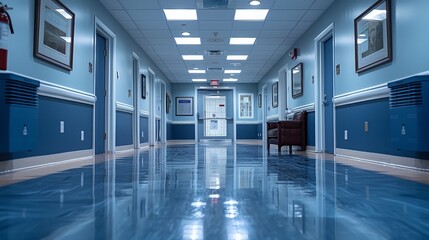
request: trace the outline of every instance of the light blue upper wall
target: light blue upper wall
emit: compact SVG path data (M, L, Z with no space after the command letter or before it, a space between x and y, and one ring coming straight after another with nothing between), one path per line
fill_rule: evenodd
M94 93L94 80L93 73L89 73L88 68L89 63L94 63L94 52L95 16L116 35L116 49L115 53L116 61L116 68L119 72L119 79L115 79L116 89L116 100L128 104L132 105L132 96L128 97L128 89L133 90L132 71L133 52L139 56L140 64L140 72L147 76L149 66L155 72L156 78L162 79L166 84L167 91L171 91L171 85L168 79L150 59L122 27L98 1L94 0L89 1L85 0L64 0L62 1L69 9L75 13L74 58L72 71L67 71L34 57L33 56L34 23L35 1L19 1L7 0L2 2L14 8L10 12L14 26L15 32L9 39L9 55L8 70L14 72L82 91L90 93ZM149 111L149 94L145 100L141 99L140 109Z
M258 115L259 110L257 106L257 84L236 84L232 83L224 84L221 83L221 87L235 87L236 91L236 109L237 109L235 118L239 121L255 121L259 119L259 113ZM173 117L172 118L173 121L194 121L196 116L175 116L175 109L176 97L194 97L195 102L195 94L196 88L201 86L205 86L209 87L209 84L177 83L171 83L171 89L173 94L172 97L172 102L171 109ZM254 118L250 119L238 119L238 93L251 93L255 96L253 100L255 115L254 113ZM194 108L194 114L196 112Z
M290 98L290 89L287 90L288 98L288 109L314 102L314 85L311 78L315 73L315 60L314 39L332 23L334 27L335 65L340 64L342 74L334 76L335 86L334 95L338 95L381 84L397 79L424 72L429 70L429 43L429 32L424 30L429 22L429 14L426 13L429 8L429 0L412 0L408 1L392 0L392 39L393 61L359 74L355 73L354 42L354 19L377 1L375 0L362 0L358 1L344 0L336 0L329 8L304 34L301 38L297 40L289 51L294 48L298 48L298 59L293 62L286 53L259 83L258 90L267 83L268 95L268 115L277 114L277 108L271 109L271 85L278 80L278 71L285 66L289 69L302 61L304 72L303 83L303 89L304 95L294 99ZM288 86L290 86L290 70L287 74ZM279 93L286 90L279 89Z

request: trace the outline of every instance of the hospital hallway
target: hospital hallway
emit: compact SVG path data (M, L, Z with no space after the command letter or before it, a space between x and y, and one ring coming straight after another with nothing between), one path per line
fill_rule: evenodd
M231 143L223 142L196 143L183 141L112 154L98 155L94 158L77 160L16 171L0 175L0 233L1 239L179 239L353 239L429 239L429 172L377 164L373 162L340 158L332 155L297 151L290 155L285 151L279 154L275 148L268 152L260 141Z

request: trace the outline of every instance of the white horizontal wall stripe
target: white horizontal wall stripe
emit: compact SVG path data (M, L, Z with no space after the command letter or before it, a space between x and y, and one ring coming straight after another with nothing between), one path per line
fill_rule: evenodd
M71 101L87 104L92 105L94 105L96 98L94 94L92 94L74 89L51 83L43 81L40 81L40 86L38 90L38 94L44 96L61 99Z
M195 124L195 121L172 121L171 124L178 125L188 125L193 124L191 125Z
M289 113L288 111L287 117L289 118L293 118L294 113L301 112L301 111L314 112L315 110L315 104L313 103L309 103L311 104L302 105L294 108L293 107Z
M8 73L23 77L40 82L40 86L38 90L38 95L66 100L76 102L92 105L96 102L96 96L93 94L67 87L52 83L28 76L14 72L10 71L2 71L2 73Z
M279 115L277 114L273 114L275 115L270 115L266 117L266 120L269 121L278 121L279 119Z
M126 112L133 113L134 109L135 108L131 105L120 102L117 101L116 104L116 109L117 111L121 111Z
M259 121L237 121L236 124L239 125L247 125L256 124L260 124L263 122Z
M140 110L140 116L144 116L148 117L149 116L149 112L144 110Z
M387 83L383 83L385 84L382 84L367 88L335 96L333 99L335 106L341 106L356 103L385 98L389 97L389 93L390 93L388 86L387 88Z

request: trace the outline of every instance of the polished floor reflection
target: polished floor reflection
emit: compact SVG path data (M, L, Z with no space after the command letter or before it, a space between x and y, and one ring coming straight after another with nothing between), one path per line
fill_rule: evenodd
M417 239L429 239L429 185L390 175L388 167L377 166L377 171L349 165L343 161L326 160L323 155L304 156L272 153L268 154L261 145L217 144L181 144L148 149L123 155L99 157L86 165L59 171L30 179L9 179L3 174L0 184L0 239L210 239ZM418 174L425 183L429 178L427 173L404 169L401 176Z

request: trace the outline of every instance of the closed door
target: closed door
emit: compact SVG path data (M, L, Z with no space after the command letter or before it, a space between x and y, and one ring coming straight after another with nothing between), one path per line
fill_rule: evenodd
M96 40L96 76L95 93L97 100L95 106L95 153L97 154L104 153L105 151L106 134L105 127L105 111L106 90L105 86L106 68L106 52L107 41L104 37L97 33Z
M323 70L324 92L324 111L325 127L324 125L325 133L325 152L334 154L334 138L333 115L333 105L332 101L333 95L333 41L332 36L323 42Z

